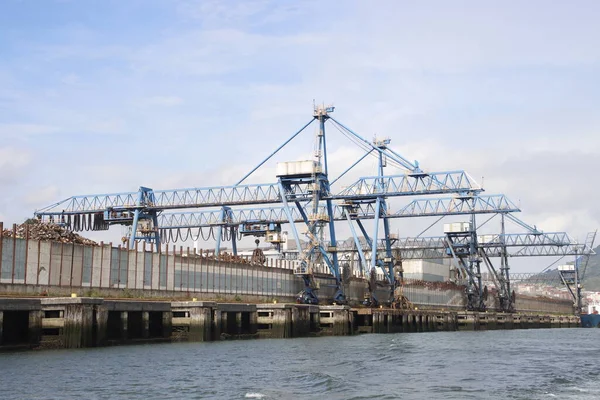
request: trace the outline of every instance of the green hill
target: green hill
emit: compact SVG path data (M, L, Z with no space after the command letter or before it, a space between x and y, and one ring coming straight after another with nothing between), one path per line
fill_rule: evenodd
M600 246L597 246L594 250L596 254L591 256L590 257L586 270L580 269L580 277L583 277L582 284L584 290L591 291L600 291ZM561 286L558 270L555 267L533 277L531 281L538 281L555 282L556 286ZM573 262L569 262L566 264L573 264Z
M584 273L583 277L582 284L585 290L592 291L600 291L600 246L597 246L594 250L596 254L591 256L588 263L586 270L580 272Z

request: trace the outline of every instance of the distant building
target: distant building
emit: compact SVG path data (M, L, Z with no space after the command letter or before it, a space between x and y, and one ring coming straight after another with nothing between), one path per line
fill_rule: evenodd
M448 263L444 263L443 260L421 260L416 259L412 260L406 260L402 261L403 275L405 279L409 279L429 281L448 281L450 278L450 267Z
M437 282L449 281L451 278L451 273L450 260L438 259L439 260L432 259L424 260L416 259L402 260L403 275L404 279ZM267 260L274 260L279 259L290 260L291 264L285 265L293 265L298 256L298 252L296 242L289 237L287 232L282 232L282 240L279 249L270 243L265 243L260 248ZM350 262L353 267L355 276L364 276L359 271L358 253L353 253L352 256L340 256L340 265ZM249 259L251 258L254 251L257 247L247 247L245 248L238 248L238 256ZM339 247L353 248L355 244L353 237L338 242ZM315 265L317 272L328 272L329 268L319 260ZM385 279L381 270L377 267L378 279ZM194 244L195 251L198 252L199 243L197 240ZM227 252L232 251L226 247L222 247L220 251ZM309 245L306 241L301 241L301 247ZM365 238L359 237L360 243L366 243Z

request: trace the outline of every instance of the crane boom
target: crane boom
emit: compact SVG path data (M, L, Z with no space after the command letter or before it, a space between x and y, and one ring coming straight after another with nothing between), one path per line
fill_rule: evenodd
M41 218L73 214L93 214L110 210L132 210L136 209L159 210L215 207L283 203L278 183L250 184L244 185L164 190L154 190L143 188L136 192L74 196L36 211L35 215ZM424 175L403 175L385 176L385 185L383 191L376 188L372 182L374 178L361 178L347 188L336 194L327 194L322 198L333 200L349 199L359 201L373 200L378 196L411 196L421 194L446 194L472 192L478 193L483 190L463 171L439 172ZM307 201L311 199L310 182L292 184L285 194L288 201ZM155 198L151 201L147 195L138 201L139 193L143 190L150 190Z
M520 212L519 208L504 195L480 195L467 197L463 196L444 198L428 198L416 199L394 212L390 212L385 216L389 218L426 217L437 216L499 213ZM281 224L290 222L283 207L265 207L263 208L247 208L233 209L222 218L222 210L212 210L189 212L162 213L157 220L159 229L200 228L222 225L235 226L247 222L260 222ZM336 204L333 209L333 217L335 221L346 221L346 212L354 219L373 219L375 211L372 203L352 203ZM298 209L294 208L291 211L294 221L298 223L303 222L303 218ZM326 213L325 207L322 207L320 213Z

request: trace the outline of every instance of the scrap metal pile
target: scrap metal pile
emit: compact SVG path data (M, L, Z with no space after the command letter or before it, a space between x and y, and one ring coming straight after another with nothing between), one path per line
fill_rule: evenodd
M20 225L16 225L16 229L5 229L1 232L3 237L7 237L28 238L32 240L49 241L83 245L98 246L98 243L92 240L85 238L58 225L49 223L45 223L31 219Z
M459 289L464 289L464 286L454 283L450 281L433 281L417 280L405 279L403 285L406 286L413 286L424 287L430 289L448 290Z
M218 257L214 255L214 252L210 251L205 251L200 255L203 259L223 261L232 263L252 265L265 265L266 259L262 250L258 249L260 253L254 252L251 258L237 255L231 254L233 253L222 252Z

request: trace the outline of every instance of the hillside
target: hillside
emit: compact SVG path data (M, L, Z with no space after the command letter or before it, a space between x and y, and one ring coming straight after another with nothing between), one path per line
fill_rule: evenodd
M596 254L590 257L586 271L582 281L584 289L590 291L600 291L600 246L597 246L594 250Z
M593 291L600 291L600 246L597 246L594 250L596 254L590 257L587 267L583 276L583 282L582 282L584 290ZM558 270L555 268L544 272L538 275L550 281L560 282L560 278L558 276ZM580 274L584 273L581 269ZM572 264L572 262L568 262L567 264Z

